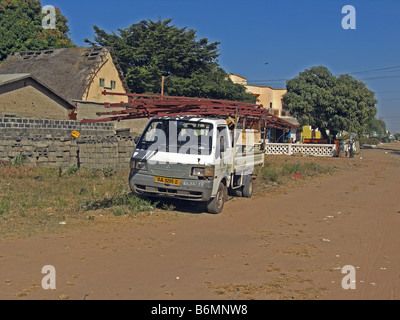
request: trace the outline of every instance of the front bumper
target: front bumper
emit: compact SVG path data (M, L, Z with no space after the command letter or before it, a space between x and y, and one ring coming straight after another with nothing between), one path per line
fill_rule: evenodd
M130 189L137 194L160 197L164 197L196 201L207 201L211 199L213 184L213 180L182 179L180 185L172 185L155 182L155 176L141 173L142 172L131 169L129 179Z

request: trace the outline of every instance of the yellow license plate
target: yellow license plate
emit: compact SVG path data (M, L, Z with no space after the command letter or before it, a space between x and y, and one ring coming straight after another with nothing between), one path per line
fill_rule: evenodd
M171 178L159 177L155 177L155 182L159 182L159 183L175 185L180 185L181 181L178 179Z

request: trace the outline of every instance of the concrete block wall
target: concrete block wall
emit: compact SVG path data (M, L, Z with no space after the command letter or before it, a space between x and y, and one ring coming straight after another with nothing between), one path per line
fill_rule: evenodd
M0 135L0 160L3 161L14 163L17 159L20 156L24 157L24 163L28 165L33 165L49 167L70 167L77 164L77 150L78 150L76 141L66 141L65 139L40 137L33 138L1 137Z
M132 154L135 145L132 137L120 137L116 136L98 141L81 141L78 143L79 157L79 163L80 167L89 168L101 168L99 169L108 168L121 169L129 167L130 158Z
M84 168L110 168L117 169L128 168L131 154L134 148L134 139L130 136L119 136L115 134L114 123L86 124L84 125L76 121L19 119L15 118L0 118L0 161L15 163L19 157L24 157L24 164L56 168L60 167L67 168L75 165ZM71 136L72 130L80 132L79 139Z
M0 117L0 136L13 136L28 137L36 135L40 136L47 135L51 135L55 137L70 136L72 131L78 131L83 137L103 137L113 135L115 132L115 122L101 123L91 123L83 124L79 121L67 120L58 120L38 119L6 117Z

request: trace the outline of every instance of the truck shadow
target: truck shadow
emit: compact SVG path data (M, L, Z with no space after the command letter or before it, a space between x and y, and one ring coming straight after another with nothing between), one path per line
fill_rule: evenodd
M162 198L147 198L157 209L164 210L169 210L184 213L197 215L198 214L210 214L207 209L207 205L205 202L187 201L178 199ZM233 199L234 197L228 195L227 202Z
M205 203L201 202L188 201L176 199L162 198L148 198L154 204L156 204L156 209L167 210L171 210L191 214L204 214L204 213L208 214L207 208Z

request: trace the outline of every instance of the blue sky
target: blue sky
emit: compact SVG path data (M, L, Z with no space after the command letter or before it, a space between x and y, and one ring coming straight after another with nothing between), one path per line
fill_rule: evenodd
M349 73L387 68L383 70L351 74L358 79L367 83L368 88L376 92L378 116L383 117L390 132L400 132L400 0L282 0L278 1L262 0L149 0L146 1L128 0L105 1L101 0L42 0L42 5L53 5L60 8L62 13L68 18L72 39L77 45L86 46L83 40L87 38L92 39L94 35L92 26L96 25L109 32L129 26L144 19L154 20L172 18L175 25L179 27L186 27L196 30L198 37L221 42L219 63L228 72L246 77L251 84L267 85L277 88L285 88L285 82L278 79L289 79L297 76L299 72L316 65L325 65L335 74ZM342 8L346 5L353 5L356 10L356 30L346 30L342 29Z

